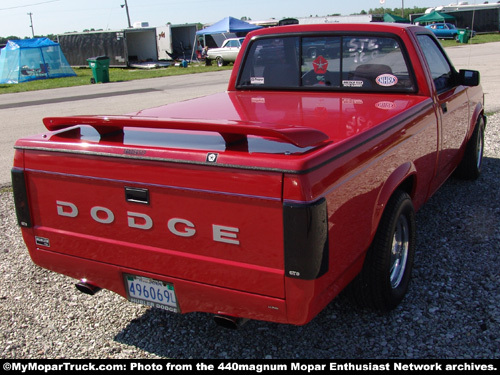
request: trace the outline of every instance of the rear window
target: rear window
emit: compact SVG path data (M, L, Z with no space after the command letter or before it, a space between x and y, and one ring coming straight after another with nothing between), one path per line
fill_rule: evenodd
M415 92L414 80L400 45L397 39L384 36L336 36L288 36L257 39L251 42L237 84L238 89L285 89L330 90L396 92Z

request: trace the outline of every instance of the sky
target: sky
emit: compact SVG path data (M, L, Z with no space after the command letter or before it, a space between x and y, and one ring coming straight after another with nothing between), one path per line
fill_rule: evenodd
M166 24L203 23L214 23L227 16L238 18L247 17L254 21L274 18L320 16L331 14L347 15L382 6L381 2L388 8L400 8L404 4L404 8L423 7L433 7L450 3L450 0L317 0L311 1L301 0L159 0L127 0L131 24L138 21L148 22L151 27L161 26ZM5 37L14 35L23 38L32 36L32 28L36 35L59 34L75 31L81 32L86 29L118 30L128 27L127 12L120 6L125 4L125 0L0 0L0 36Z

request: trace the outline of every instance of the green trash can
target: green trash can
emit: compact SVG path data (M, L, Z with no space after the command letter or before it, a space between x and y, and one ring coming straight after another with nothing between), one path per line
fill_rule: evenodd
M458 32L458 37L457 41L460 43L468 43L470 38L470 34L471 34L470 30L466 29L459 29Z
M88 58L87 61L89 64L89 66L92 70L93 78L91 78L91 83L105 83L109 82L109 65L110 59L106 56L100 56L96 57Z

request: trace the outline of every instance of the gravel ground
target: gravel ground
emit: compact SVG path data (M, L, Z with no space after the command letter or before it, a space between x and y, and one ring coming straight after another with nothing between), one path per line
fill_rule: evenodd
M217 327L208 314L175 315L133 304L108 291L103 291L92 297L76 292L73 280L35 266L29 258L16 224L11 192L7 188L0 192L1 260L0 267L0 354L2 358L183 358L323 359L330 358L358 359L425 358L500 359L500 169L500 114L489 116L483 173L479 180L470 183L451 178L417 215L418 241L414 272L409 294L397 309L385 316L356 308L342 295L336 299L308 325L299 327L255 321L250 321L236 331Z

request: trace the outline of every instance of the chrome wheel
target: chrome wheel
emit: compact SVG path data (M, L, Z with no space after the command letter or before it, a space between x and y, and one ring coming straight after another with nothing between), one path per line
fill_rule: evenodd
M390 272L390 281L392 288L397 288L401 282L405 271L408 257L409 247L409 227L408 222L405 216L401 215L398 219L393 239L392 245L390 265L391 265Z
M404 297L408 289L414 259L416 239L416 221L415 212L411 198L408 193L397 189L388 201L372 243L367 253L363 267L359 275L354 279L349 288L349 293L353 300L362 306L375 308L386 312L396 307Z
M478 133L477 142L476 147L477 153L476 166L479 171L481 168L482 160L483 156L484 140L484 135L481 127L479 135Z

